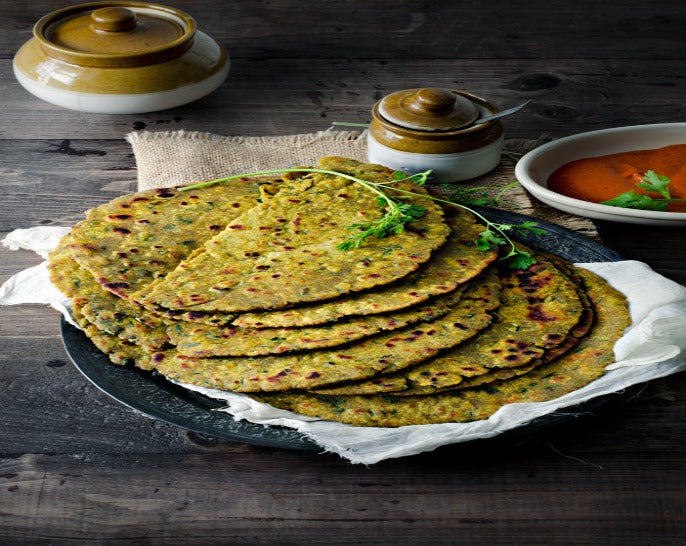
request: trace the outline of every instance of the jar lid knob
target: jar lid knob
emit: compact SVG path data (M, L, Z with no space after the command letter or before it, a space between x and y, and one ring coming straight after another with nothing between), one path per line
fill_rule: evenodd
M93 11L91 15L91 23L96 31L109 32L127 32L132 30L136 27L137 21L136 15L134 11L130 9L122 7L105 7Z
M406 107L417 112L432 113L451 112L457 99L455 94L445 89L423 88L417 91L414 95L410 95L406 101Z

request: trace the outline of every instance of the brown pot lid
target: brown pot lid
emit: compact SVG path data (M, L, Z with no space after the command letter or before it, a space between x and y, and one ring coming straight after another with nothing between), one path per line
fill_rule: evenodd
M79 65L104 67L137 66L165 61L181 54L190 47L196 28L194 20L182 11L165 6L142 2L123 2L97 2L73 6L56 11L43 17L34 28L34 36L38 39L48 55Z
M379 114L389 122L405 128L423 131L456 131L471 124L480 116L480 111L477 105L468 98L446 89L432 88L420 88L399 91L384 97L379 103Z

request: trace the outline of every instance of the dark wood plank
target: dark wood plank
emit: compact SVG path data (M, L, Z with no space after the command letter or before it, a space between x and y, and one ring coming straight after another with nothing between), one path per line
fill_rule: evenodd
M509 453L506 465L497 454L458 458L417 457L403 466L389 461L373 468L348 467L341 473L336 464L315 455L301 455L298 466L292 466L292 457L286 452L221 448L208 453L184 455L174 453L105 460L95 454L78 457L55 454L27 455L1 461L0 474L7 500L0 538L74 540L95 536L101 540L134 541L172 544L190 538L207 542L274 543L378 544L435 542L475 544L498 543L543 544L592 544L600 535L607 544L668 544L685 529L682 491L666 477L656 482L640 468L657 464L674 473L683 469L681 458L674 453L657 456L603 455L595 457L602 469L550 453L534 462L516 451ZM559 475L583 476L594 475L592 487L583 482L561 487ZM275 474L272 469L291 465L289 473ZM624 489L628 478L635 487L632 493ZM675 523L667 529L662 525L669 519Z
M542 51L550 59L597 58L680 59L683 55L673 44L683 44L683 28L686 24L686 11L681 0L632 1L615 4L586 0L558 0L553 4L544 0L531 0L525 4L489 0L484 2L439 0L431 2L417 2L410 0L379 0L363 2L351 0L327 1L309 5L297 0L284 0L229 2L177 0L172 5L188 12L197 20L199 28L214 37L236 58L332 58L336 59L375 58L455 59L540 58ZM0 8L0 50L5 58L30 37L33 23L47 13L66 5L47 0L20 3L21 8L7 1Z
M136 183L135 163L130 147L124 140L110 141L57 139L53 140L21 141L0 140L0 168L5 173L4 183L13 190L7 193L0 206L0 230L7 231L39 225L71 225L83 218L83 212L93 206L110 200L118 195L134 191Z
M599 232L605 244L621 253L627 259L632 259L646 262L660 273L681 284L686 285L686 227L643 226L605 222L599 222Z
M227 81L215 92L195 103L162 112L134 115L96 115L66 110L38 100L23 89L13 78L9 60L0 60L0 86L6 93L0 139L52 139L51 148L56 151L64 139L123 139L128 132L141 129L156 131L181 129L231 135L265 135L313 132L328 129L334 121L368 122L374 101L398 89L428 86L466 89L487 98L501 108L531 100L526 109L506 121L506 134L513 138L559 137L590 130L624 125L669 122L681 119L684 75L683 61L675 60L492 60L488 61L455 59L398 59L385 61L300 59L236 60ZM73 152L92 159L88 147ZM10 173L19 167L10 164Z

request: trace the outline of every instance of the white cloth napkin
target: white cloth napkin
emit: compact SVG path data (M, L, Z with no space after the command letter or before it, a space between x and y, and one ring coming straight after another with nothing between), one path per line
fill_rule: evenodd
M253 401L248 396L187 385L183 386L211 397L227 401L225 411L238 420L243 419L260 424L290 427L313 439L326 451L337 454L353 463L370 464L389 458L406 456L432 450L442 445L488 438L528 423L536 418L555 413L574 412L573 406L603 395L621 391L627 387L678 372L686 369L686 288L658 274L645 264L637 261L610 262L577 264L599 275L627 296L630 306L632 325L614 347L616 363L612 364L605 375L581 389L547 402L511 404L503 407L488 419L469 423L453 423L407 426L395 428L364 428L309 418ZM67 300L50 284L45 262L14 275L0 287L0 304L43 303L51 305L68 317ZM2 242L10 248L34 250L44 257L69 228L39 227L11 232Z

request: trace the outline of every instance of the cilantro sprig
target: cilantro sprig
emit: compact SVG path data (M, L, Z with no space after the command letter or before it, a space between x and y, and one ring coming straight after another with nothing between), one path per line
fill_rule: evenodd
M336 248L346 251L361 246L369 236L375 236L378 238L384 238L390 235L404 232L406 223L414 222L425 214L426 209L418 205L403 203L398 203L393 209L386 212L383 217L371 222L353 224L349 227L360 231L339 244ZM385 204L385 201L378 197L377 202L382 208Z
M393 180L386 182L375 182L337 171L315 168L289 168L249 173L220 178L179 188L179 192L207 187L219 183L247 177L252 177L291 173L317 173L341 177L359 184L377 195L377 202L384 212L383 216L373 221L354 224L350 227L358 231L337 246L339 250L346 251L359 247L370 237L383 238L404 232L407 224L416 221L426 213L426 208L419 205L404 202L403 198L412 196L431 200L470 211L484 223L485 228L474 243L478 250L491 250L504 246L507 250L500 259L513 269L524 269L537 262L531 254L517 247L508 232L522 234L527 233L542 234L546 232L536 227L536 222L524 222L520 224L506 224L493 222L477 211L458 201L452 201L428 194L422 194L397 187L396 182L411 181L421 186L425 183L431 174L431 170L408 176L401 172L394 172L392 176Z
M491 186L467 187L460 186L450 183L440 184L439 187L446 192L449 197L465 205L488 206L500 206L507 205L514 208L519 208L514 203L508 202L504 199L504 195L511 189L520 185L519 180L511 183L500 186Z
M672 198L669 189L669 185L671 181L667 176L659 174L652 170L648 170L636 186L649 192L656 193L661 197L655 197L636 192L635 190L630 190L619 195L613 199L600 202L600 204L624 208L658 211L665 211L670 203L677 201L682 201L684 199Z

